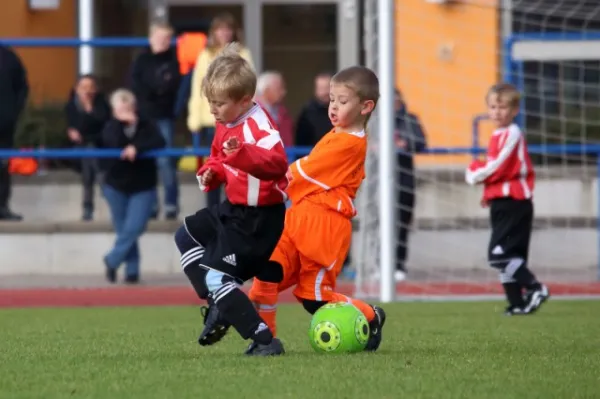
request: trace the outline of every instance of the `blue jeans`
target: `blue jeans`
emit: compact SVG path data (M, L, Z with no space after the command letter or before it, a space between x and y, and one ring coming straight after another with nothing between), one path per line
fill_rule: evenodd
M149 190L130 194L122 192L106 184L102 186L103 196L108 203L110 209L113 226L117 236L113 247L104 258L105 264L110 268L117 269L124 261L126 264L126 276L139 276L140 256L138 244L138 239L146 229L147 223L150 217L156 202L156 190Z
M162 157L157 160L159 175L164 188L164 204L165 212L178 212L178 204L179 190L176 163L173 158L167 157ZM156 121L157 126L166 143L166 148L170 148L173 144L174 128L174 122L169 119L161 119ZM158 208L158 203L156 205Z
M201 146L206 146L210 148L211 147L215 132L215 127L202 127L199 133L200 135L200 140ZM221 188L210 191L207 194L207 208L212 206L217 205L221 202L220 201Z

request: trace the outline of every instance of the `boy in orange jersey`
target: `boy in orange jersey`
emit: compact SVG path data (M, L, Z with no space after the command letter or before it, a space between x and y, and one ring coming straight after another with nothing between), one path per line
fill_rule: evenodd
M249 296L257 307L261 316L276 335L276 308L278 293L294 286L294 294L308 312L314 314L320 307L329 302L350 302L360 309L369 322L371 331L366 350L373 351L379 347L381 340L381 330L385 321L385 314L382 309L359 300L350 298L335 291L336 280L341 271L350 246L352 233L351 220L357 213L352 202L365 175L364 165L367 149L366 124L379 99L379 82L375 74L365 67L355 66L341 71L332 78L330 90L329 117L334 128L319 141L310 154L291 165L288 174L290 184L287 191L292 203L286 214L284 231L270 261L280 264L283 270L283 280L279 283L266 282L255 278ZM246 353L251 354L255 347L251 344Z

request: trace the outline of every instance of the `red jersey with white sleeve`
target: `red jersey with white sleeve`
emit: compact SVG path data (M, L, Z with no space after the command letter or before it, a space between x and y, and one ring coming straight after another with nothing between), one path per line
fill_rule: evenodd
M275 125L268 115L260 106L255 104L250 110L236 121L228 124L217 123L210 156L206 163L199 169L196 175L199 182L201 190L206 192L219 188L224 182L227 199L233 204L249 206L265 206L283 203L287 200L286 190L288 185L288 180L286 176L288 165L285 150L278 131L274 127ZM241 145L233 154L227 155L223 152L225 143L234 136ZM209 185L205 187L201 182L201 176L208 169L212 170L214 175Z
M499 198L510 198L521 200L532 198L535 178L535 172L528 151L526 142L520 128L514 123L507 127L498 129L493 132L487 151L487 158L486 162L477 160L472 162L466 172L465 179L468 184L474 185L480 183L484 184L483 199L487 201Z

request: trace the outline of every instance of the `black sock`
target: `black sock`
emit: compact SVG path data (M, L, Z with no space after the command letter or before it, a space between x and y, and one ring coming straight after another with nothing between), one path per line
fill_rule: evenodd
M195 291L200 299L205 300L207 299L209 293L205 281L207 270L201 267L196 265L191 264L184 268L184 271Z
M533 273L529 270L525 264L523 264L514 272L513 277L516 281L524 287L530 290L538 289L540 288L540 284Z
M523 307L524 305L521 286L518 282L508 282L502 284L505 292L506 297L510 305L510 306Z
M227 283L213 293L213 297L223 319L233 326L243 339L252 339L259 344L268 345L273 339L272 333L260 316L250 300L234 283Z

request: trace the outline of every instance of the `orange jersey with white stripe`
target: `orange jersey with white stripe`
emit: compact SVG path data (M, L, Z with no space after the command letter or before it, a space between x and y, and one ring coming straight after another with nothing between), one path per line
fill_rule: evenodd
M357 132L336 132L332 130L322 138L308 155L298 160L290 166L288 176L290 182L287 192L294 206L304 201L308 201L336 211L349 218L355 217L356 211L353 202L362 181L365 177L365 163L367 151L367 139L365 131Z

